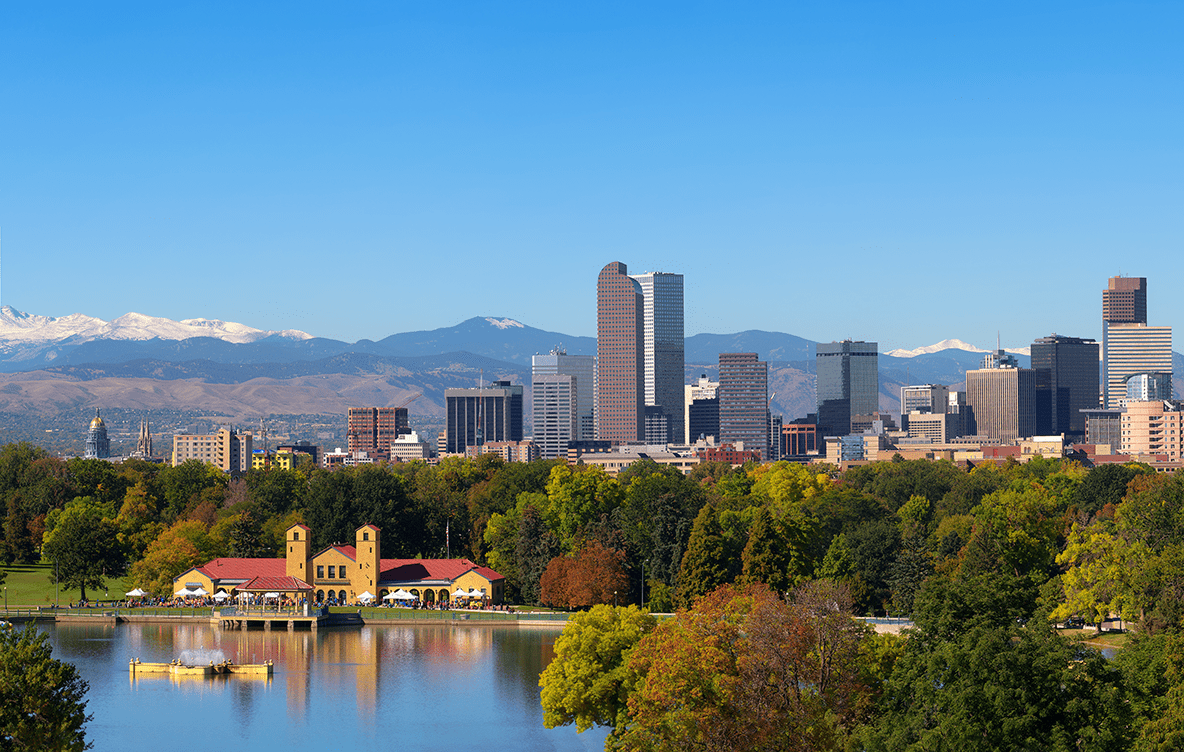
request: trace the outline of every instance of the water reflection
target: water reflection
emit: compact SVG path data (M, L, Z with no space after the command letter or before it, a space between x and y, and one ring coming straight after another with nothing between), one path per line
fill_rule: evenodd
M557 750L602 750L604 731L576 735L573 728L543 730L537 681L539 674L552 658L556 628L445 626L379 626L311 632L224 631L191 624L118 625L45 625L54 643L55 656L74 662L91 685L88 710L95 716L87 730L97 749L156 750L166 741L171 749L323 749L328 741L334 746L389 740L389 745L415 749L452 750L466 745L484 749ZM275 662L274 677L227 676L195 678L128 674L128 661L169 662L185 651L219 651L235 663ZM180 732L182 720L194 725Z

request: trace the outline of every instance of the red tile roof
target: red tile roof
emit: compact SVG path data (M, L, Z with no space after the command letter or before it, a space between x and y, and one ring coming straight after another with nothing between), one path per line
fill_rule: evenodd
M380 563L381 574L380 579L384 581L407 582L422 580L452 581L469 571L476 570L489 580L505 579L493 570L486 567L479 567L473 562L467 559L382 559Z
M356 548L351 545L332 545L323 549L312 557L315 558L330 550L336 550L351 559L356 561Z
M264 577L260 576L253 579L236 588L240 591L257 592L269 592L274 591L281 592L304 591L313 591L312 586L297 578L286 576L272 576Z
M262 576L284 576L286 569L286 560L282 558L236 558L222 557L210 561L197 569L213 581L229 579L234 580L245 580Z

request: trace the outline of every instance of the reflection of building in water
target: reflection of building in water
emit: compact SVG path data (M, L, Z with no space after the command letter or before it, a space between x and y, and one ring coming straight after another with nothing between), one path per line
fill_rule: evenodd
M354 545L333 545L311 555L311 528L298 523L286 531L286 558L217 558L174 577L174 593L184 587L192 589L201 587L211 594L223 589L229 595L273 592L304 600L311 595L314 602L356 603L365 592L379 600L400 588L426 603L448 601L457 589L481 593L488 604L502 603L504 577L495 571L466 559L381 559L381 530L372 524L357 528Z

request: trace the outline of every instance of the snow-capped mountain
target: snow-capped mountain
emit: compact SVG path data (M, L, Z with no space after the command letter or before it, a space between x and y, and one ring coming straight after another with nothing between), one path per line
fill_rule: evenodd
M932 345L920 347L912 350L898 349L883 353L889 356L903 358L913 358L921 355L932 354L946 350L954 349L977 353L986 353L991 351L974 346L958 339L946 339ZM1030 347L1025 346L1020 348L1003 348L1008 352L1016 354L1030 355Z
M209 337L237 344L248 343L272 336L279 336L295 340L311 339L312 335L297 330L267 331L232 322L200 318L178 321L135 313L129 313L109 321L77 313L61 317L40 316L23 312L6 305L0 308L0 346L64 343L77 344L97 339L122 340L183 340L196 337Z

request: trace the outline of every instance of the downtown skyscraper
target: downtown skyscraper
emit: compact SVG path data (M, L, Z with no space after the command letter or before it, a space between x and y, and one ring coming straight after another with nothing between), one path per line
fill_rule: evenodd
M645 398L644 385L644 298L640 284L628 275L627 266L620 262L611 262L600 271L597 283L597 371L596 412L597 438L604 441L633 442L643 438Z
M645 420L651 424L659 414L666 427L656 432L666 434L661 443L683 440L684 434L684 352L685 348L684 319L683 274L652 272L630 276L639 283L643 298L643 334L642 347ZM646 432L648 440L656 434L652 427Z
M745 451L759 451L762 458L767 458L769 453L768 374L767 362L759 361L756 353L719 353L718 415L719 419L719 441L726 443L743 442Z
M818 430L820 436L841 436L850 434L853 416L867 416L877 413L879 409L878 364L878 343L846 340L841 342L821 343L816 344L816 361L817 383L816 387Z
M1126 381L1135 375L1156 373L1169 378L1172 371L1172 338L1171 327L1155 327L1147 325L1147 278L1112 277L1103 291L1102 393L1102 407L1115 409L1126 396Z

